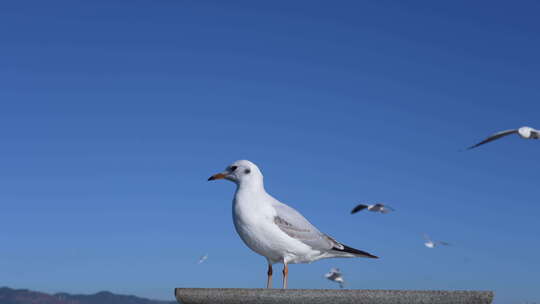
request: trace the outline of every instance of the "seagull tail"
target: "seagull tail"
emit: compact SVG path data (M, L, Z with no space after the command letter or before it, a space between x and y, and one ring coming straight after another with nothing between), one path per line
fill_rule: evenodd
M380 258L367 252L350 247L343 244L341 244L343 247L343 249L337 248L338 247L331 248L336 251L337 251L351 254L358 257L373 258L377 259Z

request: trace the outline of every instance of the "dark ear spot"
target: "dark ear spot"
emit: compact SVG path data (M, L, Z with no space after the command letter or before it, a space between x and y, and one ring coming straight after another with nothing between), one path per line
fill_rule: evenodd
M244 173L245 171L245 174L248 174L252 171L249 169L245 169Z

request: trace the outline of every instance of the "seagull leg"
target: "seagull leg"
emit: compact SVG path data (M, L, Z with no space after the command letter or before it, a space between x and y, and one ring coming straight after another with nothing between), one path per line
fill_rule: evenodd
M268 277L267 278L267 288L272 288L272 275L273 273L272 266L269 262L268 265L268 269L267 273Z
M283 274L283 289L287 289L288 277L288 264L284 263Z

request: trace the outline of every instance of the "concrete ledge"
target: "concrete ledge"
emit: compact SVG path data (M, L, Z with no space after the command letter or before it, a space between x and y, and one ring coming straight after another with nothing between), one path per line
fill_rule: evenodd
M342 290L306 289L260 289L198 288L175 288L175 296L179 303L184 304L264 304L290 303L305 304L325 304L329 303L336 304L405 304L415 303L446 304L474 304L478 303L487 304L491 303L493 299L493 292L489 291L433 291L421 290L417 291L407 290Z

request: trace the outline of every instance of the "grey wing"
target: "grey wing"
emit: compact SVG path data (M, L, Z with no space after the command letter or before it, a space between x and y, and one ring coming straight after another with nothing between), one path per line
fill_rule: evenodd
M374 211L378 212L382 210L384 207L384 205L380 203L377 203L371 206L370 211Z
M343 245L338 242L329 236L321 232L296 210L284 204L276 202L273 205L277 213L274 219L274 223L284 232L291 237L296 239L317 250L330 250L334 248L344 249Z
M381 211L381 212L385 214L395 211L396 210L391 207L392 206L385 205L384 205Z
M472 149L484 144L495 140L508 135L513 134L518 132L518 130L517 129L513 129L511 130L507 130L496 133L487 138L479 143L476 144L467 148L468 149Z

